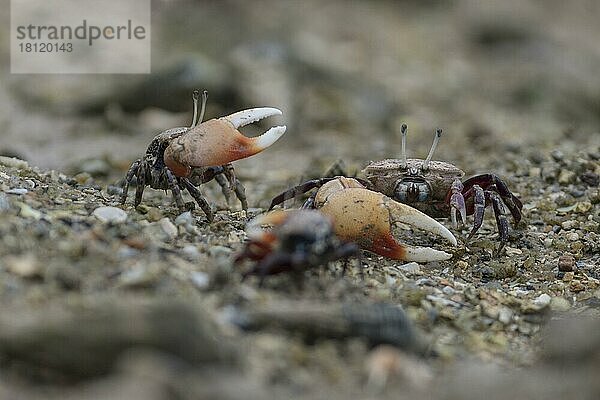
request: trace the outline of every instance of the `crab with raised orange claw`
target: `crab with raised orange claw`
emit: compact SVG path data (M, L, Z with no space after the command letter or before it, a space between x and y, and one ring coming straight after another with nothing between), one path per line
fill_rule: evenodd
M449 260L453 255L443 251L430 248L413 246L401 243L393 236L392 229L395 224L400 223L441 236L453 245L458 243L449 230L432 218L420 211L407 205L400 203L381 193L367 189L364 181L355 178L336 177L311 180L288 190L275 197L272 202L270 209L286 200L313 189L318 188L305 203L303 208L315 208L332 218L335 233L341 240L357 243L361 248L392 259L422 262Z
M257 263L248 271L243 276L258 275L262 281L267 276L287 271L294 272L302 272L308 269L334 261L360 255L360 249L356 243L340 239L334 232L334 227L332 219L326 215L316 210L305 209L288 211L278 210L257 216L248 223L246 231L249 239L242 250L235 258L235 263L239 263L245 260L251 260ZM262 229L267 225L269 229Z
M280 110L268 107L243 110L227 116L202 122L208 93L203 91L201 112L198 119L198 109L199 91L193 91L194 113L191 126L168 129L157 135L149 145L144 156L133 162L123 181L120 202L124 204L128 194L129 183L136 177L137 183L134 205L140 204L145 186L149 186L154 189L171 190L176 204L181 212L193 207L193 203L185 205L181 191L187 190L204 212L210 222L213 218L212 208L197 187L214 179L219 183L226 198L234 191L244 210L248 208L244 187L236 177L231 162L251 156L262 151L277 141L285 132L286 126L276 126L257 137L246 137L237 129L268 117L282 114Z

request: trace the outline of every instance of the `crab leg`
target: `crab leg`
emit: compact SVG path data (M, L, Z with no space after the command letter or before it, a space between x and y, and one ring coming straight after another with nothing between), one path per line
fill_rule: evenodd
M399 242L392 236L392 226L396 223L402 223L441 236L455 246L457 241L450 231L434 219L419 211L407 205L395 201L385 195L362 188L348 188L330 194L320 210L333 218L335 232L342 240L355 242L364 249L390 258L416 262L438 261L450 259L452 255L448 253L430 248L410 246Z
M164 155L166 165L173 171L176 176L183 177L188 176L191 172L192 167L204 167L225 165L233 161L251 156L262 151L277 141L286 131L286 126L278 126L271 128L258 137L246 137L236 129L270 116L281 115L281 111L274 108L265 107L241 111L222 118L208 120L189 130L186 134L174 139L166 149Z

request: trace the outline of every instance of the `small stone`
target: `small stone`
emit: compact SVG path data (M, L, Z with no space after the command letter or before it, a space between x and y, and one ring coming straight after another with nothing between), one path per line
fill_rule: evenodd
M576 178L576 173L570 170L566 169L562 169L559 174L558 178L558 182L561 184L568 184L574 182Z
M498 320L505 325L508 325L512 320L513 315L513 311L510 308L506 307L502 307L499 309L498 316Z
M41 265L37 259L34 255L25 255L23 256L14 256L6 257L6 267L8 271L23 278L29 278L27 279L42 277L42 272Z
M579 280L575 280L575 279L571 281L570 286L570 290L574 292L580 292L584 290L585 290L585 285Z
M210 279L209 275L204 272L197 271L193 271L190 275L190 278L195 287L201 290L205 290L209 287L210 283Z
M24 188L14 188L6 191L7 194L22 195L26 194L28 193L28 189Z
M194 223L194 219L191 212L187 211L183 213L176 217L175 221L175 225L182 226L186 226Z
M209 250L209 256L213 258L225 257L229 257L232 253L232 249L228 248L228 247L216 245L217 246L212 246Z
M452 296L455 292L454 288L453 288L449 286L445 286L442 288L442 292L447 295L450 296Z
M108 223L117 224L125 222L127 219L127 213L119 208L110 206L104 206L96 208L93 212L93 215L99 220L104 223Z
M571 282L574 278L574 272L566 272L563 277L563 281L566 282Z
M20 215L25 218L29 218L37 220L41 219L43 215L43 213L39 211L34 209L28 205L23 203L21 203L20 205L19 203L20 210L19 215Z
M552 311L563 312L568 311L571 307L571 305L568 300L563 297L557 296L559 297L553 297L551 303L550 302L550 307Z
M571 255L566 254L559 257L558 262L558 267L559 271L564 272L570 272L574 270L575 264L576 263L575 258Z
M158 208L154 207L148 207L146 215L146 219L151 222L156 222L161 220L164 216L160 210Z
M21 160L17 158L12 157L0 156L0 164L9 167L20 169L27 169L29 166L27 162L23 160Z
M592 204L591 202L583 201L584 202L579 202L575 204L575 212L583 214L587 213L591 210L592 206Z
M566 235L567 240L574 242L575 241L579 240L579 234L576 232L571 232Z
M153 268L143 265L138 264L131 269L125 272L120 276L119 281L120 285L124 287L137 288L141 288L150 287L157 283L159 276L159 268Z
M551 301L551 297L548 294L544 293L542 294L533 300L534 304L535 304L543 308L549 305Z
M544 245L547 249L548 248L552 247L553 241L553 239L551 238L545 238L544 241Z
M456 267L462 270L464 270L468 268L468 263L464 261L460 260L461 261L457 261L455 265Z
M170 219L165 217L159 221L160 226L164 233L167 235L168 239L172 240L176 238L178 234L178 232L177 227L169 220Z
M578 221L573 220L569 220L561 223L561 225L562 229L566 230L570 230L576 228L578 224Z
M12 207L8 198L4 193L0 193L0 212L9 210Z
M406 273L419 273L420 271L420 266L418 263L414 262L409 262L411 263L404 264L398 267L399 270Z
M181 252L184 257L191 261L195 261L196 260L200 257L200 253L196 246L191 245L187 245L182 248Z

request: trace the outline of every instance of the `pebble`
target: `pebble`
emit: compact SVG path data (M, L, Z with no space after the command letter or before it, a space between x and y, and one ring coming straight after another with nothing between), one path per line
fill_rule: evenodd
M156 222L161 220L164 216L160 210L161 209L159 209L155 207L149 207L147 211L146 218L148 221L152 222Z
M0 164L5 165L3 166L11 167L19 169L27 169L29 166L27 162L23 160L21 160L17 158L12 157L0 156Z
M576 228L578 224L578 221L573 220L569 220L561 223L561 225L562 229L569 230Z
M563 297L557 296L559 297L553 297L551 302L550 304L551 310L561 312L568 311L571 307L571 305L568 300Z
M178 234L178 232L177 227L169 220L170 219L165 217L159 221L160 226L163 231L167 236L171 240L176 238Z
M449 286L445 286L442 288L442 292L447 295L450 296L454 294L455 292L454 288L453 288Z
M34 209L28 205L23 203L21 203L20 205L19 203L20 210L19 215L20 215L25 218L29 218L33 219L38 220L43 216L42 212L39 211Z
M126 287L136 288L151 287L158 281L159 275L157 268L150 268L144 265L136 265L131 269L125 272L120 276L119 281L120 285Z
M563 281L565 282L569 282L573 280L574 278L574 272L566 272L563 277Z
M571 232L567 234L566 237L569 241L574 241L572 242L579 240L579 234L576 232Z
M229 257L232 253L232 249L229 248L224 246L216 245L217 246L212 246L209 250L209 256L213 258L225 257Z
M6 191L7 194L22 195L26 194L28 193L28 189L24 188L14 188Z
M512 319L514 313L513 312L510 308L506 307L502 307L499 309L498 316L498 320L502 323L506 325L510 323Z
M99 220L104 223L110 223L117 224L125 222L127 219L127 213L121 209L116 207L108 206L97 207L93 212L93 215Z
M573 256L566 254L568 255L563 255L559 257L558 262L558 267L559 271L564 272L570 272L574 270L575 264L575 259Z
M175 225L181 226L185 226L194 223L194 219L191 212L187 211L183 213L176 217L175 221Z
M548 294L544 293L542 294L533 300L534 304L541 307L545 307L549 305L552 299Z
M559 174L558 178L558 182L562 184L568 184L574 182L576 178L576 173L570 170L566 169L562 169Z
M210 278L208 274L204 272L197 271L193 271L190 275L190 278L195 287L201 290L204 290L208 288L210 284Z
M570 286L570 290L574 292L580 292L584 290L585 290L585 286L580 280L576 279L575 279L571 281Z
M399 270L406 273L420 273L420 266L418 263L414 262L409 262L411 263L404 264L398 267Z
M26 255L22 256L6 257L6 267L8 271L23 278L36 278L42 276L42 272L41 265L38 261L36 257L32 255Z
M9 210L11 205L10 206L10 202L8 198L4 193L0 193L0 212L3 211Z
M192 245L187 245L182 248L181 252L184 257L191 261L197 260L200 256L200 253L196 246Z

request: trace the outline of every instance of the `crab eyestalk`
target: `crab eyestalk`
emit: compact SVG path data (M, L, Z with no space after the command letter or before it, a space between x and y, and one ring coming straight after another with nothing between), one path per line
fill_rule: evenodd
M286 131L286 126L277 126L270 129L258 137L246 137L236 129L270 116L281 115L281 111L275 108L266 107L246 110L235 113L228 116L209 120L201 123L188 130L185 134L173 140L165 150L164 155L165 164L176 176L183 177L189 176L193 167L205 167L225 165L233 161L251 156L262 151L277 141ZM201 118L204 111L204 105L201 112Z
M427 156L422 165L422 169L426 172L429 168L429 164L433 156L435 150L440 140L442 132L442 129L438 128L435 133L434 139L432 145L432 146Z
M401 168L406 170L407 166L406 143L407 130L407 126L404 122L401 126L402 143L401 154L402 159L401 164Z
M198 119L198 108L199 92L198 90L194 90L192 95L193 99L193 117L190 129L194 128L197 124L202 122L205 111L206 104L207 102L208 94L206 90L203 91L202 96L202 101L200 115Z

